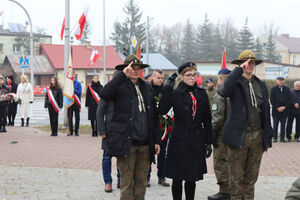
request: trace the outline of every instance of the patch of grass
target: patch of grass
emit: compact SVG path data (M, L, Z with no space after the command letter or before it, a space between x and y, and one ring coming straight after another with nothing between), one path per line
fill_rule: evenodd
M79 134L91 135L92 131L91 126L89 125L80 125L79 130ZM44 132L51 133L51 130L50 125L45 125L47 126L39 126L34 128L38 128L36 129L40 130ZM64 129L63 125L59 125L58 128L58 132L61 133L65 133L65 134L69 133L69 131L68 127L65 127Z

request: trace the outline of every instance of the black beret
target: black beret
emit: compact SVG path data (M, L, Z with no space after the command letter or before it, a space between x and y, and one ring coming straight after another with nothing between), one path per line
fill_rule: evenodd
M192 62L185 62L187 63L183 63L178 69L178 74L180 74L185 68L189 67L196 66L196 64Z

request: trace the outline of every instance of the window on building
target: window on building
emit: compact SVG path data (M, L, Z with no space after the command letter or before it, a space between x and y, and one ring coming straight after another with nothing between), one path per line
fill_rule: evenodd
M293 55L293 65L297 64L296 63L296 55Z
M13 46L13 52L16 53L20 53L21 49L21 46L16 44L14 45Z
M0 53L3 53L3 44L0 44Z

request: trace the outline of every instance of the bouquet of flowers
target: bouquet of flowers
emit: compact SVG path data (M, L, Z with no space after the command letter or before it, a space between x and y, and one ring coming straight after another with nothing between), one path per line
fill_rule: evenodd
M169 133L171 132L174 119L174 115L173 108L171 108L169 112L165 115L159 115L160 130L162 134L162 136L161 140L164 141ZM155 97L155 101L156 101L158 107L158 105L159 101L161 97L161 94L159 94L159 95Z

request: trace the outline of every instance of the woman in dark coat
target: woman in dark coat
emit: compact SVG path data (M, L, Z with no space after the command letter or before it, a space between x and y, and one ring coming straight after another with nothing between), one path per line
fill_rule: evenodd
M17 111L17 102L13 102L15 101L13 99L9 101L8 108L8 126L14 126L14 122ZM14 82L14 77L13 75L9 75L8 77L7 75L7 85L9 88L10 89L10 93L14 93L15 94L17 93L17 89L18 85Z
M58 122L58 118L59 110L62 108L63 104L63 95L62 90L60 86L56 77L52 77L50 83L49 88L47 88L47 92L45 96L45 102L44 107L49 109L48 110L50 120L51 132L51 136L57 136Z
M212 135L211 116L208 97L204 89L197 87L196 80L196 64L189 62L183 64L178 68L178 72L182 80L179 84L176 89L172 90L177 74L174 73L168 80L166 84L166 92L164 92L160 100L159 107L160 114L166 114L173 106L174 116L174 121L173 128L171 132L167 150L166 163L166 177L173 179L172 188L173 200L182 200L182 181L185 181L185 192L186 200L193 200L195 195L196 181L203 179L203 174L207 173L206 158L210 157L211 151Z
M96 75L94 75L91 84L88 86L86 94L86 101L85 106L88 107L88 120L91 120L92 134L93 137L97 137L98 136L97 129L97 124L96 113L98 105L100 100L99 95L100 92L103 87L100 83L99 81L99 77Z

